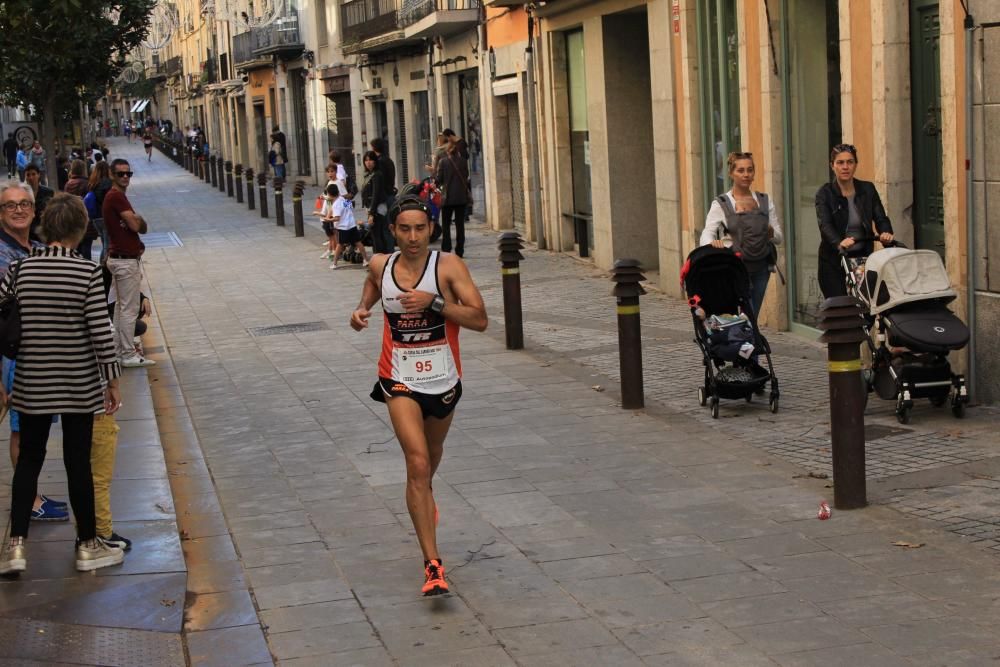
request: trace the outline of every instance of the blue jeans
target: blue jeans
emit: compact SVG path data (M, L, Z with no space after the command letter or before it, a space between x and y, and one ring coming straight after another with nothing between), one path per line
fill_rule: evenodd
M755 316L759 316L761 307L764 299L771 274L769 266L749 274L750 280L750 293L751 303Z
M286 175L286 164L273 164L274 176L277 178L284 180Z

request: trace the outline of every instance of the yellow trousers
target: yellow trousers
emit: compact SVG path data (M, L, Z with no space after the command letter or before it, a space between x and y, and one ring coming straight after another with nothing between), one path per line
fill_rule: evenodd
M98 536L109 537L113 534L110 489L114 467L119 428L113 415L97 414L94 419L91 459L95 501L96 531Z

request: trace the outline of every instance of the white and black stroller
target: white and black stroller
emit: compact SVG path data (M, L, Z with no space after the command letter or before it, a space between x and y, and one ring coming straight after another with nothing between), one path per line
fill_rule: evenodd
M745 264L731 249L705 245L697 248L690 253L681 273L681 279L688 297L697 343L703 355L704 383L698 390L699 403L703 406L709 404L713 418L718 418L720 399L742 399L750 402L755 394L763 394L766 385L770 383L769 406L771 413L777 413L779 397L778 380L774 373L770 345L759 329L756 314L750 306L750 283ZM766 359L766 369L759 362L760 358Z
M908 424L915 399L926 398L937 407L949 402L955 417L963 417L968 398L964 375L952 373L948 357L949 351L962 349L969 341L969 329L946 306L956 298L940 255L930 250L911 250L897 244L862 258L841 257L849 294L858 298L867 310L865 318L869 346L872 356L871 370L865 375L869 392L874 391L882 400L896 400L896 415L899 423Z

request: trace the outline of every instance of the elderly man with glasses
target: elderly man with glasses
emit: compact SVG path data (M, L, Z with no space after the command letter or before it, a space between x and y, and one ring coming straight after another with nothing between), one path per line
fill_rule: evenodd
M145 247L138 235L147 233L147 226L142 217L135 212L126 196L126 191L133 175L128 162L122 158L111 161L111 175L113 186L104 199L102 211L109 244L107 266L113 277L117 295L114 318L116 349L121 366L126 368L152 366L156 362L138 354L134 344L135 323L140 311L141 260Z

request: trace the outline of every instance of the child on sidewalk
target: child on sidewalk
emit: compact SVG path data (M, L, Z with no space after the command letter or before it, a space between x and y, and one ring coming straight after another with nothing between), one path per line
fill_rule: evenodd
M330 184L327 190L329 196L336 198L330 207L329 216L324 218L324 222L328 221L332 223L336 231L336 243L331 260L331 269L337 269L341 251L346 250L353 245L362 258L364 267L368 267L368 258L354 216L352 202L343 195L347 193L341 193L336 184Z
M332 259L335 255L335 251L337 247L337 234L333 219L333 207L337 197L337 186L331 181L327 185L324 191L323 198L323 203L319 211L314 212L321 217L322 228L328 239L326 251L319 257L322 259Z
M96 523L96 535L104 542L128 552L131 548L131 541L119 535L113 531L110 490L115 461L119 427L113 414L104 414L94 415L91 456L91 470L93 479Z

